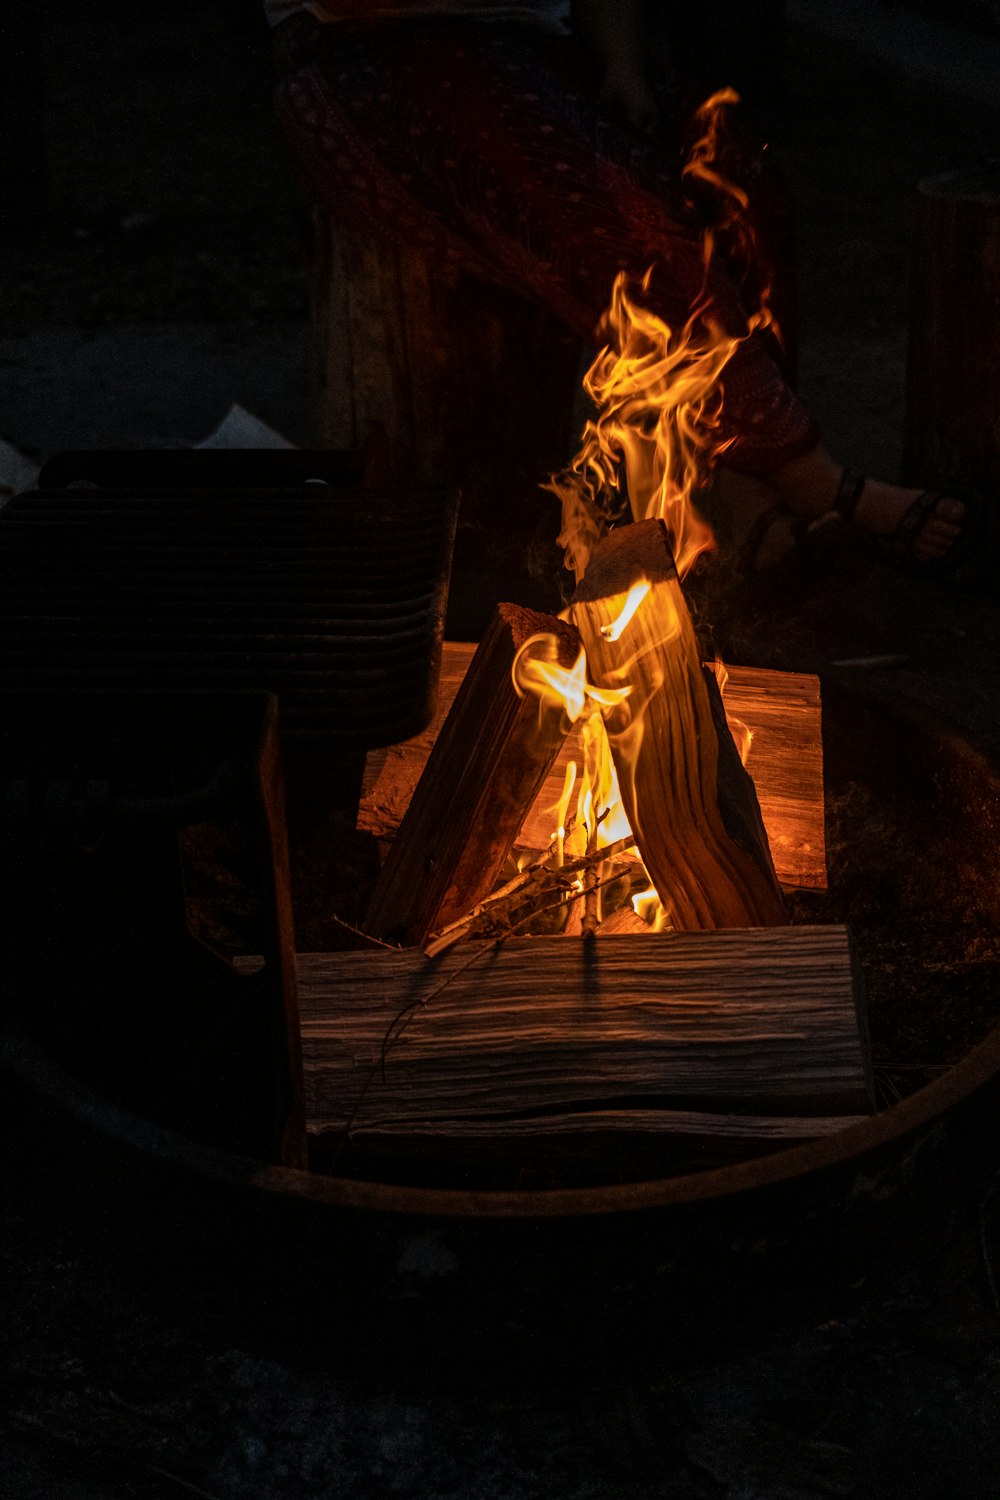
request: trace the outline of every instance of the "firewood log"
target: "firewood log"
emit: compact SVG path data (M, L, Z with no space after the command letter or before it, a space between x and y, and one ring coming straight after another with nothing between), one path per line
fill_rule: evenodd
M755 785L779 882L785 887L824 890L827 885L825 854L823 764L819 678L814 676L730 664L724 698L727 714L743 722L753 735L747 764ZM394 837L432 747L476 650L472 643L444 642L437 714L425 732L401 744L368 753L363 788L357 827L387 841ZM514 850L543 849L553 834L552 808L557 804L569 760L583 761L579 727L573 726L516 839Z
M298 955L298 973L307 1113L311 1130L393 1123L423 1128L428 1122L507 1120L559 1112L649 1107L772 1115L861 1114L871 1108L871 1084L858 969L846 928L831 926L696 933L628 934L588 942L538 937L458 946L433 962L415 950Z
M502 603L475 654L461 688L440 731L387 858L369 906L364 926L373 935L416 944L469 910L491 890L524 819L570 727L562 708L544 706L535 695L518 693L511 674L516 656L531 636L544 635L552 644L561 667L571 667L580 652L576 630L556 618Z
M786 917L765 838L754 835L750 803L756 798L742 771L720 710L713 713L712 699L662 521L648 520L613 531L596 545L570 608L586 652L589 678L602 689L632 688L626 700L606 712L605 721L627 817L651 880L676 929L691 930L784 924ZM650 589L621 633L617 625L630 590L644 582ZM727 748L720 756L719 734Z
M339 1173L361 1158L366 1165L377 1159L383 1170L403 1169L408 1176L424 1167L440 1173L442 1166L461 1173L462 1186L471 1186L478 1179L494 1187L501 1172L521 1186L532 1186L539 1173L563 1187L583 1183L635 1181L728 1165L829 1137L863 1121L866 1115L777 1116L686 1110L596 1109L504 1120L470 1120L416 1123L387 1121L353 1125L348 1136L341 1130L310 1130L310 1161L316 1169Z

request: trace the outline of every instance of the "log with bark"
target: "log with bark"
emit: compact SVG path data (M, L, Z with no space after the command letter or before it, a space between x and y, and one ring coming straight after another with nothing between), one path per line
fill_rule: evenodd
M604 714L625 810L647 872L676 929L699 930L784 924L786 916L751 781L741 766L718 703L714 676L704 669L662 521L650 519L611 532L594 547L585 575L574 594L570 613L584 643L589 679L604 689L631 688L628 698ZM626 625L621 625L630 591L639 584L649 589Z
M570 668L580 652L577 632L563 621L509 604L501 604L483 638L432 749L387 858L366 914L365 929L375 936L416 944L472 908L491 890L523 822L569 730L569 719L559 705L545 705L534 695L517 691L512 674L515 660L532 637L540 636L560 666Z
M867 1113L871 1106L871 1080L858 970L847 929L832 926L613 936L592 943L541 937L462 945L433 961L415 951L299 955L298 971L305 1085L310 1129L427 1128L430 1122L503 1121L502 1131L545 1129L538 1121L550 1115L651 1108L747 1115L827 1116Z
M823 769L820 686L816 676L732 665L723 696L728 716L744 723L753 735L746 767L752 774L779 882L787 888L826 890ZM476 650L472 643L444 642L438 708L434 719L423 733L404 743L368 753L357 827L387 841L395 836L427 759ZM573 726L514 843L515 851L545 848L553 833L552 809L558 801L569 759L583 762L579 726Z

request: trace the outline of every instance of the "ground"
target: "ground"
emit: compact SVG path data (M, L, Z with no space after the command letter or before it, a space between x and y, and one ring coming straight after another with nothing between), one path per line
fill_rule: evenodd
M65 1226L40 1219L22 1190L5 1216L7 1382L0 1490L12 1500L147 1500L151 1497L462 1497L468 1500L609 1500L671 1495L681 1500L803 1500L829 1496L988 1500L1000 1496L1000 1317L995 1286L1000 1254L995 1198L972 1201L946 1253L933 1263L865 1288L843 1316L762 1341L751 1351L651 1377L616 1368L599 1382L477 1395L413 1393L390 1367L376 1389L294 1355L261 1352L212 1319L195 1325L161 1301L155 1279L119 1285ZM31 226L32 195L24 196L25 232L3 243L2 437L37 460L69 446L197 441L237 399L298 442L309 439L305 285L299 253L306 213L269 117L267 48L251 6L94 2L47 7L41 31L50 173L46 222ZM990 55L997 45L974 8L960 24L927 6L918 17L896 6L789 4L788 102L771 113L773 151L791 176L799 207L804 393L845 460L891 476L899 461L907 305L908 208L918 179L984 155L997 141ZM886 572L854 548L749 585L724 625L731 650L768 665L864 675L876 692L913 697L1000 753L996 644L1000 636L1000 603L950 595ZM891 669L830 668L835 660L895 657Z

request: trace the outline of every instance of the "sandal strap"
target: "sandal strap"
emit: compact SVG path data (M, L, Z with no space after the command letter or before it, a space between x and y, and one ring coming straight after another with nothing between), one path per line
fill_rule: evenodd
M929 490L917 495L901 518L894 533L886 539L888 551L897 560L904 562L913 560L913 548L918 535L944 496L944 491ZM940 562L946 564L952 555L950 551Z
M851 522L867 481L867 476L862 473L857 473L845 467L842 473L834 501L833 508L845 522Z

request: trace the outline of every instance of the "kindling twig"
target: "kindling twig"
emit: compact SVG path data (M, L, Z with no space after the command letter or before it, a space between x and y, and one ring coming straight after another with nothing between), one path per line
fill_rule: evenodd
M485 899L463 917L445 927L424 946L427 957L435 957L466 936L474 935L479 927L516 907L532 885L542 893L554 887L567 891L573 883L567 878L592 869L626 851L635 842L630 835L600 850L566 861L557 869L547 864L548 855L528 867L505 886Z
M398 946L386 942L366 932L336 915L335 913L330 913L331 920L340 928L363 940L367 944L389 951L401 951Z
M587 856L593 863L587 866L583 879L584 891L584 913L582 925L582 936L589 937L595 934L600 921L600 908L599 893L606 853L598 853L597 843L598 831L601 824L606 818L610 809L606 809L594 819L588 833Z

